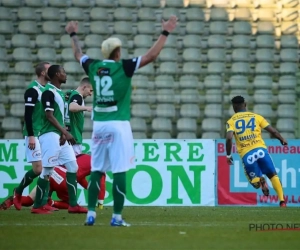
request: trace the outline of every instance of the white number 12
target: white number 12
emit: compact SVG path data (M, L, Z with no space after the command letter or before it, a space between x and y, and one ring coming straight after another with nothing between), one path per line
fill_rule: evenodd
M112 85L112 80L110 76L104 76L100 78L99 76L94 76L94 78L96 85L96 95L99 96L112 96L114 95L114 91L110 89Z

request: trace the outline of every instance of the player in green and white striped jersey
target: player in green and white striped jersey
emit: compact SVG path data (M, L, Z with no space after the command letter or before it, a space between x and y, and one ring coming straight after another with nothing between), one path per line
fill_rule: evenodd
M47 71L50 66L49 62L42 62L36 65L35 71L37 78L36 80L30 83L26 90L24 95L25 105L24 122L23 134L25 137L25 146L26 156L27 162L32 164L32 169L28 171L25 175L17 188L15 189L13 199L14 206L17 210L21 210L21 199L23 191L42 171L41 155L40 144L38 138L40 130L42 125L41 114L42 106L41 102L41 98L44 87L48 81Z

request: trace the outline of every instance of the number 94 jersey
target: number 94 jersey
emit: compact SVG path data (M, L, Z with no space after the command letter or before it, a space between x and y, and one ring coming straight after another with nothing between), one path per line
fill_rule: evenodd
M233 115L227 122L226 126L227 132L233 131L235 136L237 150L240 156L242 157L248 152L256 148L267 148L261 134L261 130L269 126L269 123L265 119L265 118L257 114L250 112L244 111L246 112L239 112Z

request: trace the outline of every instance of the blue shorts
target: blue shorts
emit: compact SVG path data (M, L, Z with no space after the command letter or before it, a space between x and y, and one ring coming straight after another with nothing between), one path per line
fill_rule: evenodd
M252 179L259 177L262 177L262 174L266 175L276 173L275 167L273 162L266 148L257 148L250 151L246 154L244 155L242 159L246 176L251 184Z

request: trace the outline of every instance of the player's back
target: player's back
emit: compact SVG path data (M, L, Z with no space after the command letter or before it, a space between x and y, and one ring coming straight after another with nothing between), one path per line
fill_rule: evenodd
M262 137L261 130L265 128L270 125L263 117L257 114L250 112L244 111L246 112L237 112L228 120L227 125L227 131L233 131L236 142L237 149L242 158L246 153L254 149L259 147L266 148L265 142Z

